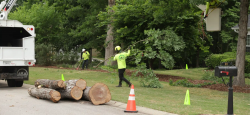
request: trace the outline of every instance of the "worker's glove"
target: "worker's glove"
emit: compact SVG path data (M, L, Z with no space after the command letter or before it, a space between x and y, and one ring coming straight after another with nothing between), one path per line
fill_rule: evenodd
M207 17L207 15L205 15L204 19L208 18Z

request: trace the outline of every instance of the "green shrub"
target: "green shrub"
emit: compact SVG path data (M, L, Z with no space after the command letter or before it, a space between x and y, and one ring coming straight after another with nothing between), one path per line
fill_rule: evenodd
M231 63L234 65L235 65L236 57L236 53L232 52L226 52L223 54L212 54L205 59L206 67L207 65L209 69L213 69L217 66L219 66L222 62L226 62ZM250 56L248 53L245 58L245 73L250 73Z
M205 71L205 72L202 77L202 80L207 80L219 83L222 84L220 83L224 83L222 79L222 78L218 77L214 75L214 71ZM223 78L225 82L226 83L230 82L229 81L229 77L223 77Z
M246 78L250 79L250 73L245 73L245 78Z
M55 65L62 64L68 64L73 65L78 62L79 57L80 59L79 55L76 54L79 52L73 51L69 52L55 52L52 58L53 62L53 64L57 64Z
M190 82L186 79L178 80L175 82L174 83L172 79L170 79L169 84L169 85L173 86L177 86L192 87L200 87L208 85L216 84L216 82L211 82L213 83L207 82L202 83L204 84L194 84Z
M35 57L37 62L35 63L41 65L47 65L45 66L50 65L52 64L52 60L51 60L53 55L52 48L53 48L52 45L39 44L35 46Z
M212 54L206 58L205 61L206 66L208 66L208 68L213 69L217 66L220 65L222 59L226 57L225 55L221 54Z
M138 70L132 75L135 77L139 74L142 75L139 77L141 77L140 81L140 85L143 87L157 88L161 88L162 86L159 81L159 78L156 77L156 73L155 75L154 72L150 69L146 69L146 64L144 63L137 65L136 69Z
M42 65L46 65L46 66L50 65L54 65L65 64L74 65L77 61L78 63L79 55L76 54L79 53L75 51L65 52L56 52L53 47L52 45L39 44L37 45L36 45L35 49L35 53L36 53L35 57L37 61L37 64Z

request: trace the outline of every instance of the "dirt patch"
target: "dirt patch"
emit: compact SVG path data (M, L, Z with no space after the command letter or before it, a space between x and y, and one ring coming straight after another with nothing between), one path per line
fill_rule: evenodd
M174 82L178 80L185 79L185 78L177 76L166 75L160 74L156 74L156 75L159 79L161 81L169 82L169 81L171 78ZM204 86L201 88L206 88L214 90L223 91L229 92L228 91L228 86L227 86L224 84L215 84L211 85ZM233 91L236 92L246 93L250 93L250 85L247 85L243 87L237 86L233 86ZM194 84L202 84L206 82L207 84L208 82L212 83L212 81L206 80L196 80L188 79L188 81ZM126 75L131 76L134 71L126 70L125 73L126 71ZM138 76L143 75L139 73L140 74L136 76ZM210 70L208 71L212 71L214 70Z
M213 89L214 90L224 91L228 91L228 86L227 86L224 84L212 84L214 85L203 86L203 88ZM233 86L233 92L249 93L250 93L250 85L247 85L243 87L237 86Z
M185 78L177 76L166 75L160 74L156 74L156 75L159 79L161 81L169 82L169 81L171 78L174 82L178 80L185 79ZM204 86L201 88L206 88L214 90L223 91L229 92L228 91L228 86L227 86L224 84L215 84L211 85ZM233 92L250 93L250 85L247 85L243 87L239 86L233 86ZM202 84L206 82L206 83L211 82L213 81L205 80L194 80L188 79L188 81L194 84ZM50 68L61 69L76 70L76 68L59 68L55 66L36 66L38 65L34 66L35 67L41 67ZM78 70L81 71L91 71L102 72L109 73L109 71L103 70L92 70L88 69L86 70ZM125 74L129 76L133 76L132 75L134 71L129 71L131 70L126 69ZM142 74L140 73L136 76L141 76Z

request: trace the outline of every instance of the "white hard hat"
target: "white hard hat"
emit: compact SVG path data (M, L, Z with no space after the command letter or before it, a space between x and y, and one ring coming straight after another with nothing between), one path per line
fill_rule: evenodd
M86 51L84 50L86 49L82 49L82 52Z

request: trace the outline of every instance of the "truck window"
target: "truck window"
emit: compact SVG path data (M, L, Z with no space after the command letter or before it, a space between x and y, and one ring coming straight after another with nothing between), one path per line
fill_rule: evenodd
M22 41L23 39L22 38L26 37L31 36L25 29L20 27L21 28L15 27L0 27L0 47L23 47L23 41Z

